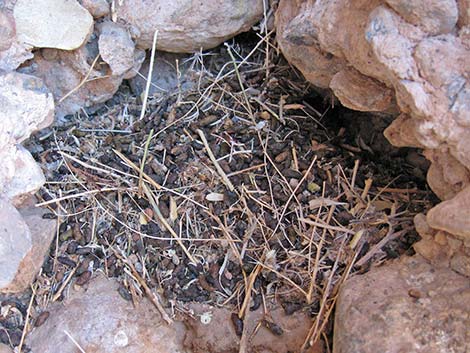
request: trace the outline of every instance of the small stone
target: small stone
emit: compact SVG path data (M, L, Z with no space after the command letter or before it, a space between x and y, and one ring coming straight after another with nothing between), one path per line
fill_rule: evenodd
M110 7L109 3L105 0L81 0L81 5L90 12L91 15L96 19L106 16L110 13Z
M81 6L74 0L18 0L15 5L13 14L15 19L17 36L19 40L35 47L46 48L54 48L66 50L72 50L80 47L91 33L93 29L93 19L89 12Z
M100 55L103 59L110 67L113 75L122 75L134 67L134 59L135 45L130 36L130 35L124 26L108 21L99 24L100 33L98 43Z

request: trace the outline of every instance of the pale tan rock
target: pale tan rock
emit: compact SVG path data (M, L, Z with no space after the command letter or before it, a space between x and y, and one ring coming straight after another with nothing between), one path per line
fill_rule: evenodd
M427 181L431 188L441 200L446 200L451 198L468 185L470 185L470 171L461 164L458 160L453 157L445 147L434 150L426 150L424 154L428 160L432 162L427 174Z
M15 38L8 48L0 52L0 71L9 72L15 70L23 63L33 57L32 51L33 47L24 43L21 43Z
M132 31L135 35L136 42L139 47L145 49L151 48L155 30L159 30L157 48L164 51L173 52L192 52L215 47L223 42L239 33L249 30L255 23L261 19L263 12L263 0L255 0L219 1L215 0L201 1L179 0L169 2L164 0L153 0L149 1L137 0L128 0L124 1L116 1L115 13L113 15L117 22L123 22L132 27Z
M413 245L414 250L423 257L435 267L444 267L449 268L463 276L470 277L470 242L467 243L444 231L432 229L428 223L425 214L417 214L414 219L416 229L422 239Z
M93 19L89 12L82 7L74 0L62 1L64 0L18 0L15 5L13 14L15 19L17 36L20 41L32 46L42 48L56 48L66 50L72 50L80 47L91 33L93 29Z
M312 18L312 14L316 9L307 7L308 3L300 0L294 0L292 1L280 1L276 16L277 40L286 58L300 70L307 80L311 82L316 86L322 88L328 88L331 80L334 75L346 66L346 62L344 59L331 54L321 48L316 34L315 27L311 24Z
M454 197L439 204L430 210L427 215L427 221L432 228L439 229L466 239L470 239L470 219L469 215L470 205L470 186L467 186Z
M181 353L186 352L182 346L184 331L183 325L179 323L169 326L162 320L157 310L148 300L144 298L135 309L132 302L125 301L118 293L118 283L111 279L107 279L101 274L88 283L86 288L70 289L67 298L61 303L55 303L47 307L50 315L45 323L31 332L27 342L33 352L64 353L77 353L77 347L70 338L71 336L86 353L141 353L145 352L164 353Z
M130 35L124 26L108 21L99 24L99 31L100 33L98 41L99 52L104 61L110 66L112 74L116 76L122 75L133 68L134 64L135 46L134 42L132 40Z
M2 227L0 238L0 292L5 293L18 293L28 289L43 263L51 242L55 235L56 221L42 218L46 210L32 206L24 208L18 211L10 204L4 200L0 200L0 223Z
M264 316L262 308L254 312L247 311L244 323L251 339L248 347L248 353L262 352L267 353L290 352L300 352L312 323L311 319L307 313L299 312L289 316L285 314L282 308L269 308L269 315ZM217 308L204 304L194 303L189 306L193 317L185 320L188 331L185 338L185 346L191 353L239 353L240 339L236 334L231 317L232 313L229 309ZM282 335L276 336L262 324L263 318L278 325L283 331ZM311 347L306 349L304 353L324 353L322 341Z
M46 181L42 171L40 167L26 149L20 145L17 145L10 149L8 149L8 153L0 152L0 158L3 157L4 166L9 166L13 172L12 175L8 175L3 182L4 184L2 196L9 200L16 207L20 206L24 200L30 197L42 187Z
M361 111L373 111L384 112L392 110L395 106L394 101L394 92L375 80L360 73L354 69L348 68L340 71L334 75L330 83L330 87L335 95L343 105L351 109Z
M9 48L14 40L16 32L15 29L15 24L12 16L5 11L0 10L0 52Z
M407 21L422 28L427 32L433 35L451 32L457 23L458 17L458 8L455 0L386 0L387 4L391 7L402 17Z
M30 230L20 214L6 199L0 199L0 225L1 223L0 232L0 292L9 292L19 288L15 283L15 277L26 253L31 249L32 243L32 238Z
M14 353L12 349L8 346L0 343L0 353Z
M336 308L333 353L359 352L364 353L386 352L391 353L411 352L418 353L468 353L470 314L470 290L468 278L460 275L448 268L442 267L434 267L421 257L417 255L412 257L406 257L382 267L376 268L363 275L350 278L341 288Z
M54 102L51 94L41 79L29 75L12 72L0 76L0 115L1 119L0 130L0 158L2 162L2 167L0 171L0 197L6 198L16 204L21 203L22 199L35 192L44 184L45 180L41 170L27 150L18 144L29 137L31 133L52 124L54 116Z
M424 147L418 140L415 134L416 128L416 121L408 115L402 113L384 130L384 135L392 145L399 147L417 147L421 148Z
M110 4L105 0L81 0L80 2L83 7L89 11L92 16L96 19L106 16L110 14Z

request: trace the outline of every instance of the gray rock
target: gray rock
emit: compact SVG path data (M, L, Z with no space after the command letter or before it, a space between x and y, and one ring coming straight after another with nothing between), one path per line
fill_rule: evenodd
M421 257L417 256L404 258L382 267L372 269L369 273L349 279L343 286L338 299L335 320L334 353L374 353L378 352L397 353L407 352L424 353L468 353L470 338L470 282L468 278L457 273L446 267L434 267Z
M109 14L110 12L110 4L105 0L81 0L80 2L83 7L86 8L95 19L103 17Z
M100 33L98 41L99 51L102 58L110 67L113 75L122 75L133 68L134 64L135 43L132 40L130 35L124 26L108 21L99 24Z
M132 27L138 46L145 49L151 48L155 30L159 29L157 47L160 50L171 52L192 52L215 47L221 43L239 33L249 30L255 23L261 19L263 12L263 0L246 0L228 1L212 0L202 1L180 0L173 1L159 0L128 0L120 2L116 1L116 9L113 15L118 23L122 21Z
M118 282L99 276L90 281L85 288L81 287L71 290L68 297L61 303L54 303L48 309L50 316L43 325L33 330L29 336L27 342L33 353L74 353L78 351L78 344L86 353L141 353L145 352L162 353L182 353L186 351L182 348L184 329L183 324L166 325L162 320L159 313L147 299L142 300L135 309L132 302L126 301L118 294Z

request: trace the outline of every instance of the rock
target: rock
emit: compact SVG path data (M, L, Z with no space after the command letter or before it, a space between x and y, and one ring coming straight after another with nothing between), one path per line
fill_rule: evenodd
M56 117L60 117L77 112L81 109L93 106L104 102L112 98L124 78L131 78L137 73L145 57L142 50L137 49L133 50L133 58L132 67L129 68L130 62L130 47L123 46L122 38L119 39L118 51L115 55L109 51L110 41L114 36L106 30L105 39L101 41L102 47L98 49L98 33L85 45L76 50L68 51L53 49L42 49L36 52L34 59L21 67L19 71L42 78L55 97L56 105ZM106 58L113 67L120 72L129 69L123 74L115 75L106 62L97 60L102 49ZM119 26L109 25L109 28L123 30ZM119 54L126 55L120 59ZM133 48L133 43L128 43Z
M0 199L0 223L2 226L0 230L0 293L18 293L28 289L43 263L51 242L55 235L56 220L42 219L45 210L33 206L17 211L6 199Z
M0 292L8 292L18 290L18 286L15 282L15 277L22 262L25 256L31 248L32 240L32 236L30 230L18 211L5 199L0 199L0 269ZM24 281L20 281L22 286L24 285Z
M16 32L15 31L15 24L13 19L11 15L10 15L5 11L0 11L0 52L9 48L14 40Z
M54 48L66 50L72 50L80 47L91 33L93 29L93 19L89 12L82 7L74 0L65 1L61 0L18 0L15 5L13 14L15 19L17 36L20 41L39 48Z
M155 57L154 65L152 73L152 83L149 90L149 95L168 94L176 92L179 88L183 91L191 90L195 85L196 80L191 74L193 73L187 60L189 55L170 53L168 53L157 51ZM140 73L130 80L130 85L134 94L139 95L145 90L146 82L150 65L150 58L146 59L141 68ZM176 67L176 62L178 59L179 77Z
M116 281L107 279L100 275L91 280L86 286L70 290L68 297L62 303L54 303L47 308L51 315L42 326L33 329L26 342L33 352L64 353L77 353L77 346L72 339L87 353L109 353L113 352L132 353L152 352L159 353L182 353L186 351L182 348L184 325L176 323L171 326L166 325L162 320L159 313L147 299L142 300L135 309L132 303L123 299L118 292L119 285Z
M417 255L398 260L385 266L373 269L364 275L352 277L343 286L339 294L336 312L333 352L338 353L359 352L364 353L387 352L411 352L442 353L446 352L464 353L468 351L470 316L470 291L468 278L460 275L445 267L434 267Z
M289 316L285 314L283 309L279 307L268 310L269 314L264 316L262 308L254 312L247 311L244 323L248 325L247 331L250 338L247 352L275 353L280 352L300 352L305 339L312 324L312 320L307 313L299 312L294 315ZM188 332L185 338L185 346L193 353L216 353L220 352L233 353L239 352L240 339L237 335L231 318L232 314L230 310L222 308L215 308L208 305L195 303L190 305L190 309L193 313L192 318L187 318L185 322L188 328ZM319 343L305 350L304 353L319 353L324 352L323 343ZM263 318L279 326L278 335L269 330L263 323Z
M121 25L108 21L99 24L99 29L100 33L98 42L99 52L103 60L110 66L112 74L116 76L122 75L133 68L134 62L135 45L126 29Z
M335 95L343 105L351 109L361 111L373 111L384 112L394 110L395 106L393 91L387 88L382 84L368 77L363 75L356 70L347 68L340 71L334 75L330 83L330 87Z
M447 267L464 276L470 277L470 242L467 240L466 242L459 239L456 236L441 230L436 230L430 227L425 215L421 214L417 214L414 219L416 229L421 237L421 240L413 245L414 250L434 266L439 267Z
M109 15L110 11L110 4L105 0L81 0L80 2L83 7L90 12L91 15L96 19Z
M15 70L23 63L33 57L32 51L33 47L26 44L18 42L15 37L15 39L6 50L0 51L0 71L9 72Z
M452 198L470 184L470 81L467 74L470 63L470 29L468 25L470 2L466 0L415 0L411 1L393 0L349 1L345 0L307 1L280 0L276 16L277 36L279 44L287 59L298 68L311 83L323 89L331 89L344 105L356 110L390 113L397 109L401 113L385 131L385 135L393 145L401 147L411 146L425 149L425 156L432 162L427 175L430 187L443 201ZM456 227L465 228L466 223Z
M0 353L14 353L12 349L8 346L0 343Z
M470 209L470 186L468 186L451 199L443 202L439 204L430 210L427 215L427 220L430 226L433 228L445 231L449 233L454 234L465 239L470 240L470 219L469 215Z
M2 175L3 183L3 197L9 200L14 206L18 207L28 198L40 189L46 181L41 169L28 151L20 145L17 145L0 152L0 157L3 157L4 166L8 167L8 170L4 169L2 173L8 175Z
M36 192L45 182L42 172L26 149L18 144L29 137L31 133L52 124L54 116L54 106L53 97L40 78L15 72L0 75L0 85L2 89L0 93L0 114L2 121L0 128L0 157L3 162L3 167L0 172L0 196L12 201L17 205L28 195Z
M411 1L407 0L386 0L387 4L397 12L402 17L408 22L420 27L431 34L434 35L451 32L457 23L458 17L458 8L455 0L415 0Z
M120 2L116 2L115 11L112 15L116 22L124 22L132 28L137 44L140 48L147 49L152 47L154 32L158 29L158 35L157 48L162 51L175 52L191 52L213 48L239 33L246 31L262 18L263 10L263 0L255 0L220 1L216 0L201 1L179 0L170 2L163 0L127 0Z

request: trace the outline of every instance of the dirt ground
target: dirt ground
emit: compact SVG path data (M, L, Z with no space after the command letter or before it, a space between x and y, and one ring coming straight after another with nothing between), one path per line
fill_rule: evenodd
M177 312L187 303L198 302L227 308L239 316L231 325L243 320L248 310L254 310L271 301L279 301L288 315L301 311L311 314L312 328L305 341L322 339L330 343L333 323L331 317L338 288L347 277L367 271L370 267L412 251L411 246L418 238L412 227L413 216L428 209L437 200L425 183L426 161L417 150L393 148L381 134L392 118L349 111L330 99L320 96L279 54L272 39L252 34L237 37L228 47L221 47L182 62L195 83L192 89L183 91L181 87L149 97L145 116L141 121L142 97L135 95L125 83L113 99L100 107L67 117L33 137L27 146L43 167L47 181L37 197L60 224L57 238L33 287L35 314L28 318L34 326L39 324L49 302L62 300L68 284L84 285L96 270L121 281L119 292L130 303L143 294L143 283L161 295L164 305ZM0 341L16 347L20 342L30 295L0 298L17 309L16 316L0 320Z

